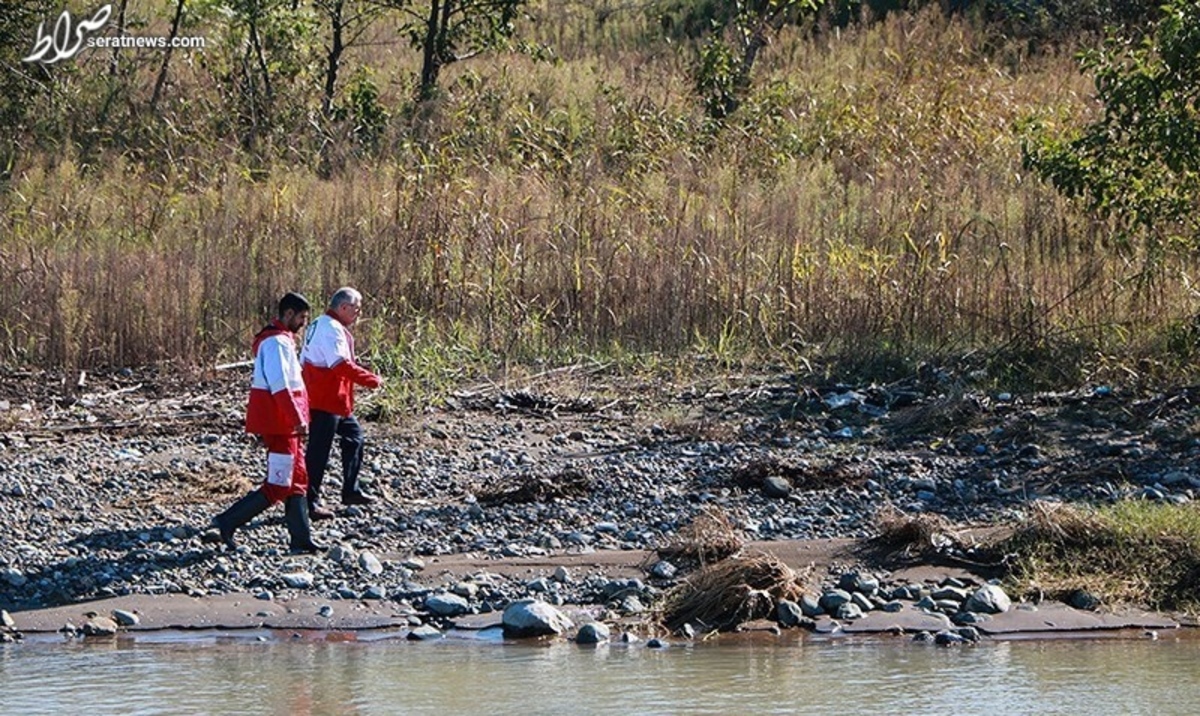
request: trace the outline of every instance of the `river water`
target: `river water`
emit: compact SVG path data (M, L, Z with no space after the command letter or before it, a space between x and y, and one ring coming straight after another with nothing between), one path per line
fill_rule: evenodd
M583 647L561 641L547 644L501 643L492 638L448 639L432 643L324 633L208 635L153 633L107 642L63 642L46 636L0 647L0 714L292 714L722 714L1191 714L1200 713L1200 640L1167 634L1156 640L1142 637L988 641L974 647L945 648L913 643L902 637L820 639L791 633L652 650L642 644Z

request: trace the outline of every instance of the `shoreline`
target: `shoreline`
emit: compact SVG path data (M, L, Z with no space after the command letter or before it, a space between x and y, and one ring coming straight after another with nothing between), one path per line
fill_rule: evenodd
M343 634L360 632L378 638L408 638L414 627L427 621L428 614L410 604L368 599L330 599L295 590L266 600L246 591L192 598L181 594L123 596L10 613L17 631L29 635L50 635L64 632L64 625L82 625L91 615L134 614L138 621L100 638L133 638L145 633L180 632L186 642L188 635L262 631L282 637L323 633L336 640L360 638ZM1056 601L1039 604L1017 603L1006 613L977 626L984 638L1024 640L1050 638L1157 636L1168 632L1181 638L1199 625L1196 621L1140 610L1084 611ZM421 581L430 585L451 583L487 572L499 575L526 575L532 579L548 576L561 567L598 570L613 579L636 578L653 553L605 551L586 554L566 554L499 560L474 559L458 555L430 562ZM809 629L781 630L768 620L751 620L734 632L720 634L718 640L729 640L742 633L770 633L778 636L787 631L801 631L814 637L899 636L941 629L944 623L936 615L913 608L899 613L871 612L856 621L842 621L827 617L816 620ZM749 543L747 551L768 553L794 564L803 559L814 570L828 571L837 561L861 554L864 545L860 539ZM923 562L914 562L887 573L890 581L940 583L950 579L977 581L981 578L967 569ZM440 620L446 635L500 628L499 610ZM579 624L603 619L605 609L597 605L562 605L558 608ZM617 627L644 635L655 630L646 622L633 618L616 619ZM666 641L684 643L711 638L661 634ZM574 629L560 637L572 641L578 630Z
M1072 504L1132 499L1187 502L1200 487L1200 476L1190 472L1200 441L1189 437L1200 416L1190 402L1109 389L1018 396L960 392L937 380L879 388L826 383L803 386L793 374L714 376L682 385L650 377L561 372L512 384L466 387L423 412L388 422L367 419L366 482L379 501L370 507L346 507L314 527L330 551L315 557L289 557L278 509L267 513L238 535L243 547L231 552L212 544L208 519L255 484L262 449L240 431L245 376L222 372L195 375L124 371L90 377L86 393L33 373L0 381L14 396L0 415L0 519L13 527L0 535L0 605L22 630L59 629L63 624L32 624L35 619L65 622L118 601L147 623L205 629L217 607L243 594L228 624L251 625L283 615L282 603L328 608L333 620L294 610L282 628L330 627L362 616L362 628L395 627L401 613L405 624L451 628L458 615L498 613L509 603L533 596L557 606L586 605L617 626L644 618L664 591L690 578L685 563L672 564L661 556L707 514L718 511L739 546L773 554L816 595L850 571L870 575L877 587L854 596L866 615L851 614L846 631L896 628L894 612L947 585L962 604L968 582L976 587L1002 574L932 563L937 554L913 558L872 545L884 514L935 519L968 559L978 537L1020 524L1040 499ZM1180 620L1142 612L1108 624L1094 615L1116 610L1101 603L1096 611L1071 610L1020 631L1166 627ZM175 600L177 617L159 622L153 605L164 594ZM912 599L898 599L878 586L913 586ZM455 603L430 610L428 599L442 594ZM953 624L987 634L987 624ZM804 614L820 632L820 613ZM934 611L954 613L944 600Z

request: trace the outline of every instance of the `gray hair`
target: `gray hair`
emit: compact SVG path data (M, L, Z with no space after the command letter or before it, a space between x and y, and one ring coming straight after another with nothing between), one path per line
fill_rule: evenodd
M330 298L329 305L329 310L336 310L346 304L361 303L362 297L361 293L352 287L347 286L338 289Z

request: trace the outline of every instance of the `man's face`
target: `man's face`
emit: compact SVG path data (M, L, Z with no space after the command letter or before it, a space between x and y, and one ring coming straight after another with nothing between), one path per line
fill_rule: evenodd
M361 312L361 300L350 303L345 303L340 306L334 311L339 321L346 326L350 326L356 322Z
M284 312L283 322L288 329L293 333L297 333L301 331L307 323L309 318L309 311L295 311L290 309Z

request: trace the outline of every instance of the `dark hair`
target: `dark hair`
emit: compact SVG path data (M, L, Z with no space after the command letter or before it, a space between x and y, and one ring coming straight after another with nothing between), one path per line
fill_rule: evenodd
M280 299L278 307L278 313L281 317L289 310L297 313L311 310L310 304L304 296L296 292L288 292Z

